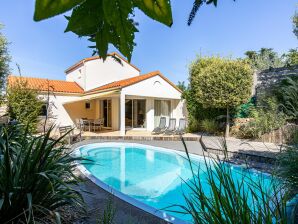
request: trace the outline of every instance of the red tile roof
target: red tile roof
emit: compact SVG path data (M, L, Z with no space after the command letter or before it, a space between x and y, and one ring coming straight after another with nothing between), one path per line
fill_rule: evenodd
M98 56L94 56L92 57L91 57L83 59L71 66L67 69L65 71L66 74L71 71L81 66L85 62L98 59L102 57ZM141 70L134 65L130 63L124 58L122 56L115 52L111 52L113 53L108 54L108 56L116 56L124 61L130 65L137 70L139 71Z
M23 77L10 75L9 77L8 75L8 86L12 86L19 80L25 81L27 83L28 87L29 88L41 91L48 91L48 89L51 91L55 92L68 93L80 93L80 94L84 93L84 90L75 82L71 82L59 80L52 80L39 78Z
M27 82L29 88L35 89L41 91L48 91L48 87L50 87L50 91L64 93L93 94L91 93L106 91L113 89L120 89L137 83L155 76L159 76L162 78L180 92L182 91L158 71L154 71L146 74L137 76L130 78L117 81L109 83L99 87L92 89L88 91L84 91L76 82L72 82L59 80L52 80L39 78L23 77L9 75L8 80L8 86L11 86L19 80L21 79Z
M158 75L159 76L169 83L171 85L180 92L182 91L175 85L165 77L158 71L154 71L146 74L137 76L130 78L117 81L92 89L86 92L86 93L90 93L100 91L105 91L110 89L127 87L128 86L135 84L142 81Z

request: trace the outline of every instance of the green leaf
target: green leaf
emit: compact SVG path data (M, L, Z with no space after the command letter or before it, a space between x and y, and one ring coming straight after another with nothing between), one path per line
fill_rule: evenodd
M148 16L153 19L162 23L168 26L171 26L173 22L172 15L170 0L133 0L135 6L139 8L141 10Z
M0 211L4 203L4 199L0 199Z
M103 28L103 32L100 33L98 32L95 37L96 47L98 50L100 56L101 54L101 57L105 60L107 56L108 46L109 42L108 41L108 33L104 31L106 30L104 29Z
M102 1L100 0L90 0L86 1L80 5L74 8L70 17L66 17L69 21L67 26L65 30L65 32L67 32L71 31L80 36L86 36L95 35L98 30L103 22L103 20Z
M36 0L35 7L34 20L37 21L43 20L60 14L70 10L71 9L77 5L83 2L85 0Z
M112 28L112 32L115 32L118 38L113 38L112 42L126 58L130 61L133 49L135 45L134 40L134 33L138 31L135 26L133 19L129 17L131 17L133 8L132 1L130 0L122 1L124 0L103 0L103 8L104 12L105 20Z

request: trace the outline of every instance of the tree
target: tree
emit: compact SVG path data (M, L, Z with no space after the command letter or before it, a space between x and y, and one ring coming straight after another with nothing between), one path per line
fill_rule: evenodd
M295 49L291 49L287 52L289 53L284 54L283 56L285 59L285 63L287 66L291 66L298 65L298 52L297 48Z
M184 81L178 81L177 87L183 92L186 91L187 87Z
M246 57L245 59L251 64L252 68L253 68L260 71L261 70L263 70L273 68L283 67L285 64L280 56L271 48L262 48L258 51L246 51L245 53Z
M9 72L9 67L10 57L8 53L8 42L4 35L1 32L1 28L2 30L3 26L4 25L0 24L0 91L2 92L3 89L5 85L5 82Z
M226 109L226 137L229 137L230 115L230 110L235 108L241 104L247 102L251 95L253 76L253 72L249 64L242 60L234 60L217 57L199 57L190 65L190 86L196 98L196 102L206 108L222 108Z
M43 20L66 12L72 10L71 16L66 17L68 23L65 32L72 32L76 34L80 37L87 37L93 44L94 54L97 53L105 59L106 58L109 44L113 45L130 61L133 49L135 45L135 32L138 32L137 25L134 16L134 11L136 8L142 11L150 18L170 27L173 23L171 5L170 0L54 0L36 0L34 18L35 21ZM218 0L194 0L193 8L189 16L188 23L190 25L194 18L199 8L205 4L210 4L217 5Z
M296 11L295 14L293 17L293 32L296 36L298 39L298 14Z
M41 99L38 98L38 94L36 90L30 89L27 82L19 78L15 83L9 83L7 92L8 110L8 114L11 120L15 120L20 123L28 127L31 132L36 131L37 125L39 121L39 116L41 112L42 106L44 104Z

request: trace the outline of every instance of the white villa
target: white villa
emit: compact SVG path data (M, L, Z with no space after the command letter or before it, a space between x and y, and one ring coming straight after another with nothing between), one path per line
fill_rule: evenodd
M30 88L40 91L40 97L46 98L48 92L50 92L50 101L53 106L50 107L51 118L58 126L73 125L79 118L94 119L103 118L103 128L115 131L120 131L121 135L125 135L125 131L131 129L152 131L159 123L160 117L164 116L168 118L176 118L178 126L178 119L186 117L185 113L184 102L181 98L181 91L170 81L158 71L151 72L147 74L142 74L138 68L128 62L117 53L111 53L104 62L101 58L97 56L84 59L65 70L67 81L26 77L22 77L28 84ZM21 77L9 75L7 84L12 85Z

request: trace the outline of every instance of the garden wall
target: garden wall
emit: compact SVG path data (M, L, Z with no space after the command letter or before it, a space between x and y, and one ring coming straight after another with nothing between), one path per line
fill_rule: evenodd
M261 136L260 140L263 142L269 142L279 144L284 144L288 143L295 137L293 136L298 130L298 125L292 124L287 124L280 128L269 133L267 133Z
M298 77L298 65L295 66L278 68L275 68L264 70L260 72L256 73L254 81L255 90L255 94L257 95L261 93L264 90L269 88L273 85L279 82L287 77L295 76Z

